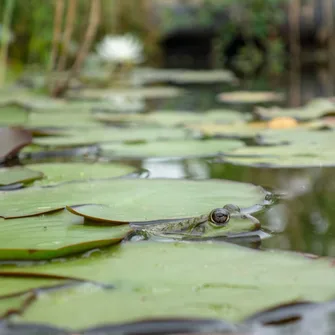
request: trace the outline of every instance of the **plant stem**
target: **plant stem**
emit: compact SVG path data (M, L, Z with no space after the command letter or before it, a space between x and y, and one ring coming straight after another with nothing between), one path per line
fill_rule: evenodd
M58 62L57 71L64 71L68 54L68 52L72 36L75 21L76 13L77 0L69 0L69 1L65 26L63 38L63 46L61 55Z
M55 0L54 18L53 35L52 47L50 57L48 69L50 73L54 68L57 56L57 54L59 43L61 39L62 23L63 14L65 5L64 0Z
M6 77L7 63L8 54L9 38L9 34L11 21L14 7L15 0L7 0L5 6L4 10L3 25L3 30L2 37L0 43L1 43L0 58L0 87L4 86L5 81Z
M100 20L101 8L101 4L100 0L91 0L90 15L89 14L88 26L85 34L84 39L78 52L74 63L65 81L61 84L56 86L52 93L52 97L59 97L63 96L66 92L69 86L71 80L77 75L80 70L87 55L92 44L99 25Z

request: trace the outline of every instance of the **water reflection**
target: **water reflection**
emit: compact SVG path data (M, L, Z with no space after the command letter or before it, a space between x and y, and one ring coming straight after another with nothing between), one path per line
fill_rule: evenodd
M210 178L220 178L248 182L287 192L287 198L267 212L262 215L261 220L262 224L277 233L272 238L264 240L262 246L265 248L284 249L316 254L324 256L335 256L335 209L334 205L335 197L335 182L333 177L335 172L335 168L291 169L277 169L246 167L237 166L221 163L212 163Z

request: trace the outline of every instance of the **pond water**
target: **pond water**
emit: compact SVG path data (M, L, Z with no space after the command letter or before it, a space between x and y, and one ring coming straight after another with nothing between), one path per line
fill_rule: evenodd
M260 217L262 225L274 232L273 237L263 240L260 247L270 249L282 249L314 254L324 256L335 256L335 168L323 167L298 169L294 168L279 169L233 166L226 163L220 163L213 160L194 159L190 160L152 160L134 163L150 171L150 178L183 178L202 179L213 178L234 180L252 183L271 189L279 190L288 194L288 198L281 201ZM182 86L187 90L187 94L176 98L165 100L157 100L149 102L154 108L199 111L218 107L223 108L223 104L218 102L216 98L217 94L224 91L230 91L235 89L221 84L214 85L194 85ZM301 103L312 97L304 88L319 87L315 76L309 72L305 75L308 82L304 87L300 96L304 97ZM261 78L253 84L258 89L269 89L269 83ZM281 92L286 91L285 86L287 82L283 81L281 83L273 82L271 88ZM233 107L247 113L252 110L253 106L240 104ZM325 91L321 89L314 92L314 96L325 95ZM251 82L239 85L250 90ZM288 97L281 105L291 106ZM226 105L228 109L233 106Z

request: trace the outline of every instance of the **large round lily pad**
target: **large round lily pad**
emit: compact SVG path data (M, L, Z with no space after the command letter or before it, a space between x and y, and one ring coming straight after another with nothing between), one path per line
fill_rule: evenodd
M284 95L280 93L268 91L234 91L232 92L228 92L219 94L218 97L219 101L221 101L227 103L252 103L250 104L276 101L280 101L284 100Z
M228 244L199 244L179 243L169 244L147 243L129 243L114 248L105 254L89 258L12 270L29 273L54 274L79 278L92 281L115 285L115 290L109 290L87 286L47 292L33 303L16 321L39 322L75 329L104 324L138 320L145 318L190 317L205 317L222 319L228 321L240 321L251 314L276 305L296 301L326 301L334 297L335 270L331 267L328 260L315 260L307 259L300 255L283 252L263 252L251 250Z
M44 177L43 173L37 170L35 171L24 167L18 166L14 167L8 168L0 168L0 186L5 186L17 183L23 183L21 184L32 182L36 180L41 179Z
M42 171L45 177L41 180L35 183L39 185L54 185L65 182L73 181L114 178L130 174L135 172L136 168L123 164L114 163L110 164L98 163L53 163L31 164L27 166L32 170Z
M113 244L120 242L131 229L128 225L121 225L107 228L87 226L83 224L84 219L80 217L63 210L63 211L51 214L11 220L0 219L0 260L21 260L44 259L59 257Z
M224 159L224 162L230 163L234 165L261 167L272 168L296 168L327 167L335 167L334 152L332 155L328 154L312 156L307 155L305 156L290 156L264 157L259 156L257 157L228 157Z
M177 87L167 86L159 86L155 87L150 87L128 88L122 88L100 89L86 89L78 91L69 91L67 95L72 98L79 99L93 99L91 100L99 99L103 100L115 97L124 97L150 99L172 98L180 95L184 93L183 89Z
M0 126L8 126L21 125L27 122L29 113L27 109L19 105L15 104L10 104L8 105L0 106Z
M69 206L84 204L96 204L109 205L116 221L130 222L191 217L205 214L215 208L220 207L228 203L233 203L241 207L247 207L264 202L265 192L260 188L250 184L219 180L197 181L158 179L113 179L87 182L65 183L54 187L46 188L39 187L29 188L10 193L0 192L0 215L4 217L16 217L29 216L49 212Z
M134 79L139 82L144 84L157 83L167 82L171 83L186 84L201 84L210 83L227 82L231 82L236 81L236 78L232 72L225 70L197 70L175 69L161 69L145 68L143 69L136 69L134 72Z
M294 118L300 121L305 121L319 118L328 115L335 115L335 103L329 99L320 98L311 101L304 106L295 108L281 108L277 107L265 108L259 108L255 110L255 115L263 119L272 119L277 117L281 117L285 116Z
M182 129L156 128L132 128L126 129L118 128L101 127L85 130L72 130L66 133L65 136L53 136L34 139L34 143L41 146L54 147L65 147L84 146L101 143L111 142L134 141L149 141L163 139L181 139L186 137L187 132Z
M259 133L259 137L258 141L262 144L267 145L288 144L294 144L304 146L307 148L311 145L319 143L327 146L335 142L335 131L327 130L309 130L301 128L295 129L291 128L289 129L270 129L264 130Z
M169 141L141 143L135 144L105 144L101 145L102 155L107 157L136 158L179 158L202 157L212 157L244 146L244 143L238 140L229 140L223 139L221 140L207 140L203 141L197 140Z
M240 122L248 119L248 114L244 114L240 112L232 110L219 109L217 110L211 110L203 113L199 113L184 111L170 111L168 110L156 111L146 114L126 114L104 113L94 113L97 120L104 122L131 122L151 124L156 124L164 126L176 126L207 122L212 121L212 122L229 123Z

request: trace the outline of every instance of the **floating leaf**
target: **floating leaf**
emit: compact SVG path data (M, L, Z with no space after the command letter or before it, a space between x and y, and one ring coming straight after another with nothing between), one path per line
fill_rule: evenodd
M34 184L43 185L54 185L65 182L73 181L114 178L134 173L136 169L130 166L123 164L111 163L113 164L91 163L44 163L40 164L32 164L28 165L29 168L35 170L42 171L46 178ZM1 183L1 172L0 174L0 185Z
M27 122L29 113L27 109L19 105L15 104L8 104L10 105L6 105L0 106L0 126L10 126L21 125Z
M258 141L260 144L267 145L290 144L295 144L303 147L304 145L307 151L309 146L317 145L318 144L328 146L335 141L335 131L326 130L322 131L313 130L309 130L301 128L288 128L286 129L269 129L259 132L259 136Z
M27 183L40 179L44 176L42 172L38 171L31 170L25 167L17 166L9 168L1 168L0 171L0 186L13 184L18 183Z
M23 147L30 144L32 140L32 136L29 131L17 128L0 128L0 162L15 156Z
M319 118L328 115L335 115L335 103L328 99L324 99L320 98L311 101L303 107L291 108L284 108L276 107L266 108L260 107L254 111L256 116L267 120L279 117L290 117L300 121L305 121Z
M317 155L314 157L307 154L305 156L301 155L301 156L288 155L276 157L228 157L224 159L225 162L230 163L234 165L261 167L276 168L299 168L322 167L334 167L335 163L334 156L330 156L330 154L334 155L334 151L333 153L328 153Z
M184 140L182 141L149 142L148 143L128 144L105 144L101 145L102 155L107 157L130 158L151 158L155 157L164 158L171 157L176 158L211 157L245 146L243 142L236 140L206 140L202 141L198 140Z
M234 138L249 139L254 137L260 133L263 130L267 128L267 126L265 123L257 122L253 122L249 123L236 123L231 125L214 123L196 124L189 125L188 128L196 131L200 131L202 133L207 136L214 137L221 137Z
M258 103L276 101L281 101L284 99L284 95L280 93L273 92L251 91L236 91L234 92L222 93L218 95L218 99L223 102L230 103L252 103L250 104Z
M64 210L57 213L26 218L21 218L10 220L0 219L0 259L19 260L47 259L64 256L81 252L95 248L102 247L120 242L131 229L128 225L111 227L96 227L84 225L84 219Z
M92 327L101 324L139 320L145 318L191 317L214 318L230 321L241 321L252 313L281 304L298 300L317 301L325 301L334 298L335 270L329 266L329 260L311 260L299 255L285 252L261 252L223 243L202 243L198 244L184 243L164 243L127 243L114 248L103 255L65 262L12 270L71 276L116 285L116 289L110 290L96 289L92 290L76 287L53 293L46 293L48 299L39 299L20 317L16 321L47 323L51 325L74 328Z
M53 187L45 188L36 187L23 189L17 192L0 192L0 215L4 217L18 217L34 215L49 212L69 206L84 204L99 204L111 206L115 221L131 222L190 217L201 215L208 213L213 209L229 203L233 203L241 207L247 207L264 202L265 193L262 189L253 185L235 182L214 180L206 181L173 180L155 179L112 179L108 180L86 182L66 183Z
M95 119L90 111L83 110L79 113L72 113L69 111L60 110L56 110L52 112L30 112L27 122L25 124L26 127L69 127L73 126L80 127L92 127L100 125Z
M110 122L114 123L119 122L132 122L150 124L155 124L165 126L177 126L186 125L192 123L202 123L210 121L224 123L232 123L246 120L248 115L232 110L219 109L217 110L211 110L207 112L201 113L182 111L157 111L145 114L126 114L104 113L94 113L97 120L104 122Z
M184 90L176 87L168 86L167 87L161 86L156 87L143 87L132 89L112 88L114 89L84 89L77 92L69 92L67 96L77 99L107 99L115 97L124 97L150 99L157 99L175 97L184 93Z
M166 82L182 84L201 83L230 82L236 81L236 78L232 72L225 70L197 70L175 69L154 69L147 68L143 69L136 69L134 73L134 79L144 84Z
M181 139L186 137L187 132L182 129L156 128L129 128L131 129L116 128L100 127L102 128L97 128L85 130L74 130L67 132L63 137L53 136L35 139L34 140L34 144L49 147L65 147L86 146L105 142L140 141L147 141L163 139Z

